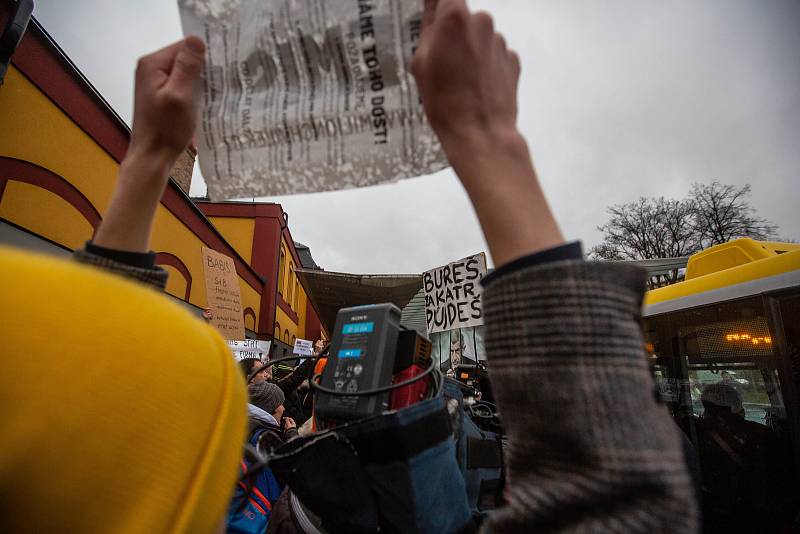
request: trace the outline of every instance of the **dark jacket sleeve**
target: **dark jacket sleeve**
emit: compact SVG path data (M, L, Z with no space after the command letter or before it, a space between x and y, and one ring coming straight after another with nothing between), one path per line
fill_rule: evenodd
M698 529L698 511L684 459L679 432L663 405L657 404L640 326L640 313L646 273L632 266L578 261L561 261L514 270L494 279L484 290L483 303L490 376L508 439L509 504L494 514L483 527L485 532L539 532L562 531L597 532L694 532Z
M75 250L73 258L80 263L93 266L107 271L131 280L150 286L155 289L161 291L165 289L168 278L168 273L162 268L157 266L149 267L144 267L132 264L128 262L91 252L88 248Z
M313 359L306 359L290 374L277 382L278 387L282 390L285 396L287 396L300 386L303 381L310 377L315 360Z
M285 442L291 441L299 436L299 432L297 428L289 428L284 431L284 438Z

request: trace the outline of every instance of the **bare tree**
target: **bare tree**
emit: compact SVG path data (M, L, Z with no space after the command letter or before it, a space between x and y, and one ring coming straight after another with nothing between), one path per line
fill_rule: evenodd
M702 241L703 248L727 242L735 238L748 237L759 240L768 240L776 238L778 227L765 219L757 216L748 199L752 189L749 184L739 187L732 185L722 184L716 180L709 184L693 184L689 197L695 205L694 221L695 232Z
M595 258L609 260L638 260L658 258L669 258L687 256L699 250L702 247L693 227L694 207L692 201L642 197L635 202L612 206L608 210L611 220L598 228L604 235L604 242L590 249L590 255ZM673 283L678 280L679 272L676 270L666 277L666 283ZM659 280L652 283L658 284Z
M596 259L615 260L637 260L688 256L703 249L741 237L749 237L761 240L776 238L777 226L758 216L748 200L751 189L749 185L739 187L715 182L708 184L694 184L687 198L682 200L666 199L662 197L642 197L634 202L608 207L609 221L597 229L604 233L604 241L590 250L590 255ZM679 280L679 271L674 271L668 275L652 279L651 286L673 283Z

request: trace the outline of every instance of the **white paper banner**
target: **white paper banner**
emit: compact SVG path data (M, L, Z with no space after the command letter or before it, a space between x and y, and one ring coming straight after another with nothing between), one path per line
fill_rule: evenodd
M293 350L293 354L304 356L311 356L313 353L313 342L309 340L300 339L296 339L295 344Z
M271 342L258 340L244 339L246 340L225 340L237 362L243 359L251 359L268 360Z
M178 0L184 33L201 37L207 44L206 66L202 81L197 140L200 165L211 200L315 192L367 186L435 172L449 166L436 137L428 125L408 66L421 36L422 0L324 0L288 1L240 0Z

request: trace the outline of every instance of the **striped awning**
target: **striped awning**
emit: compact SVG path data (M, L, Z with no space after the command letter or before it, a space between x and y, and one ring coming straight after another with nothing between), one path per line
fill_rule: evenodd
M339 273L314 269L296 269L295 273L299 276L309 296L320 314L320 320L329 332L333 331L337 313L340 309L362 305L386 303L392 303L402 310L422 287L422 276L413 274L384 275Z

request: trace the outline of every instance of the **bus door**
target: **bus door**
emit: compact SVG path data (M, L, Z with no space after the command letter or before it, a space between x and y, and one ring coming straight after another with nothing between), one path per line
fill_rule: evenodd
M798 507L794 420L798 405L788 406L784 392L786 361L778 339L770 326L776 320L768 315L764 296L750 298L676 311L647 319L646 335L660 392L677 423L694 445L701 472L701 497L705 532L762 532L781 531L793 523ZM797 300L789 305L796 314Z

